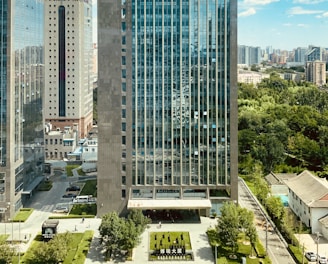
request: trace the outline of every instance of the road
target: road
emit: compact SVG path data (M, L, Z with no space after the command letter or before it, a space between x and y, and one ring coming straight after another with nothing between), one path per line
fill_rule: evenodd
M244 207L254 212L255 219L256 223L256 228L260 239L265 248L267 248L268 254L273 264L294 264L296 263L292 257L287 249L287 245L279 233L274 231L273 224L268 217L263 211L261 207L256 199L250 191L242 179L239 179L239 203L241 207ZM266 223L268 223L268 231L266 228Z

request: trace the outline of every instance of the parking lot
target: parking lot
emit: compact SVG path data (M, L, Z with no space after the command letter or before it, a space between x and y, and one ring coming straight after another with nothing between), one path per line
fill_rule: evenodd
M318 245L316 242L316 235L312 234L298 234L295 236L299 239L301 247L302 246L304 246L304 252L312 252L317 253L317 248L319 256L323 256L321 255L328 257L328 241L322 237L320 237ZM312 263L316 263L315 261L313 262L309 262Z

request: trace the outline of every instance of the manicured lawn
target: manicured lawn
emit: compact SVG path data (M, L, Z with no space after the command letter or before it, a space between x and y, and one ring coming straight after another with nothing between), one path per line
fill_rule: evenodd
M66 168L66 172L68 177L73 176L73 174L72 170L77 168L81 165L67 165Z
M191 244L189 234L189 232L151 232L150 235L150 243L149 247L151 251L152 250L163 248L168 248L171 246L176 246L180 245L185 247L186 250L191 250Z
M238 240L238 248L237 252L233 254L231 247L218 245L217 250L218 264L226 264L241 263L242 257L245 257L247 261L247 264L259 264L261 260L262 264L267 264L271 263L270 259L266 255L264 247L258 240L255 246L256 250L251 250L251 246L247 240L245 240L245 234L241 233ZM209 240L211 245L213 245L217 243L214 229L210 229L207 233ZM215 255L215 246L212 247L213 255ZM231 259L229 256L236 255L236 259Z
M161 259L170 260L174 259L192 260L193 256L191 252L191 244L190 239L189 232L150 232L150 243L149 247L150 251L149 258L150 261L163 260Z
M33 212L33 208L21 208L16 214L13 220L15 222L25 222L29 217L32 213Z
M96 215L97 213L97 205L95 204L74 204L73 207L70 212L70 215L82 215L80 216L89 215Z
M92 195L93 197L97 197L97 180L89 180L87 181L86 181L84 186L83 187L83 188L80 193L80 195Z
M83 233L72 233L72 241L69 246L69 250L67 255L63 263L64 264L83 264L85 261L90 245L93 235L93 231L87 231ZM34 240L31 245L27 252L21 258L21 262L19 263L27 264L31 264L32 254L33 250L34 250L39 247L40 243L44 243L40 234ZM16 264L14 259L13 264ZM16 263L18 263L18 259L17 261Z

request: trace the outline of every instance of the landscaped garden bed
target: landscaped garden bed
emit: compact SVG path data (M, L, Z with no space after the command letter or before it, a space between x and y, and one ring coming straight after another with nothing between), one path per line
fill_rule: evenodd
M193 260L193 256L189 232L180 231L182 232L151 232L150 235L149 256L149 260L161 260L161 261L165 260L169 261L176 260Z

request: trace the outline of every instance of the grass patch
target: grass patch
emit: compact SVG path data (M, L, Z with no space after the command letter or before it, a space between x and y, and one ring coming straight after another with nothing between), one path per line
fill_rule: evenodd
M66 173L68 177L74 176L73 175L72 169L73 170L77 168L81 166L79 165L67 165L66 168Z
M97 205L95 204L74 204L70 212L71 215L78 215L82 216L87 215L91 215L95 216L97 213Z
M78 264L83 264L85 261L87 254L89 250L92 239L94 232L92 231L86 231L83 236L81 241L79 244L73 259L71 262L67 262L67 263ZM64 263L66 263L65 261Z
M72 241L69 245L68 253L62 263L65 264L84 264L92 239L93 235L93 231L87 231L83 233L71 233L72 237ZM30 247L25 254L21 258L21 264L31 264L33 259L32 252L39 247L41 243L46 243L43 242L41 234L38 234L35 238ZM12 261L15 263L15 260Z
M83 188L80 193L80 195L92 195L93 197L97 197L97 180L89 180L87 181L86 181L84 186L83 187Z
M16 214L13 220L13 222L25 222L29 217L32 213L34 209L32 208L21 208Z
M82 176L85 176L86 175L84 171L83 172L82 168L81 168L77 170L78 174Z
M290 245L288 245L289 250L290 250L296 259L298 261L296 262L300 264L302 263L307 264L308 262L308 261L303 254L302 249L296 246Z
M44 181L40 183L37 189L39 190L37 191L49 191L52 187L52 181Z
M266 253L264 248L258 239L255 247L256 251L251 249L251 245L249 243L245 243L244 235L240 234L238 241L238 248L237 252L233 254L230 247L226 246L219 245L217 248L217 258L218 256L217 263L220 264L230 264L241 263L243 257L245 257L248 264L258 264L262 262L264 264L270 264L271 262ZM210 244L215 244L215 238L213 229L207 232ZM231 259L230 256L235 255L237 259ZM214 246L212 247L213 255L215 250ZM249 256L257 256L255 258Z
M191 250L191 244L190 239L189 232L151 232L150 235L150 243L149 248L150 250L154 250L162 248L169 248L170 246L174 246L179 245L184 246L186 250Z

